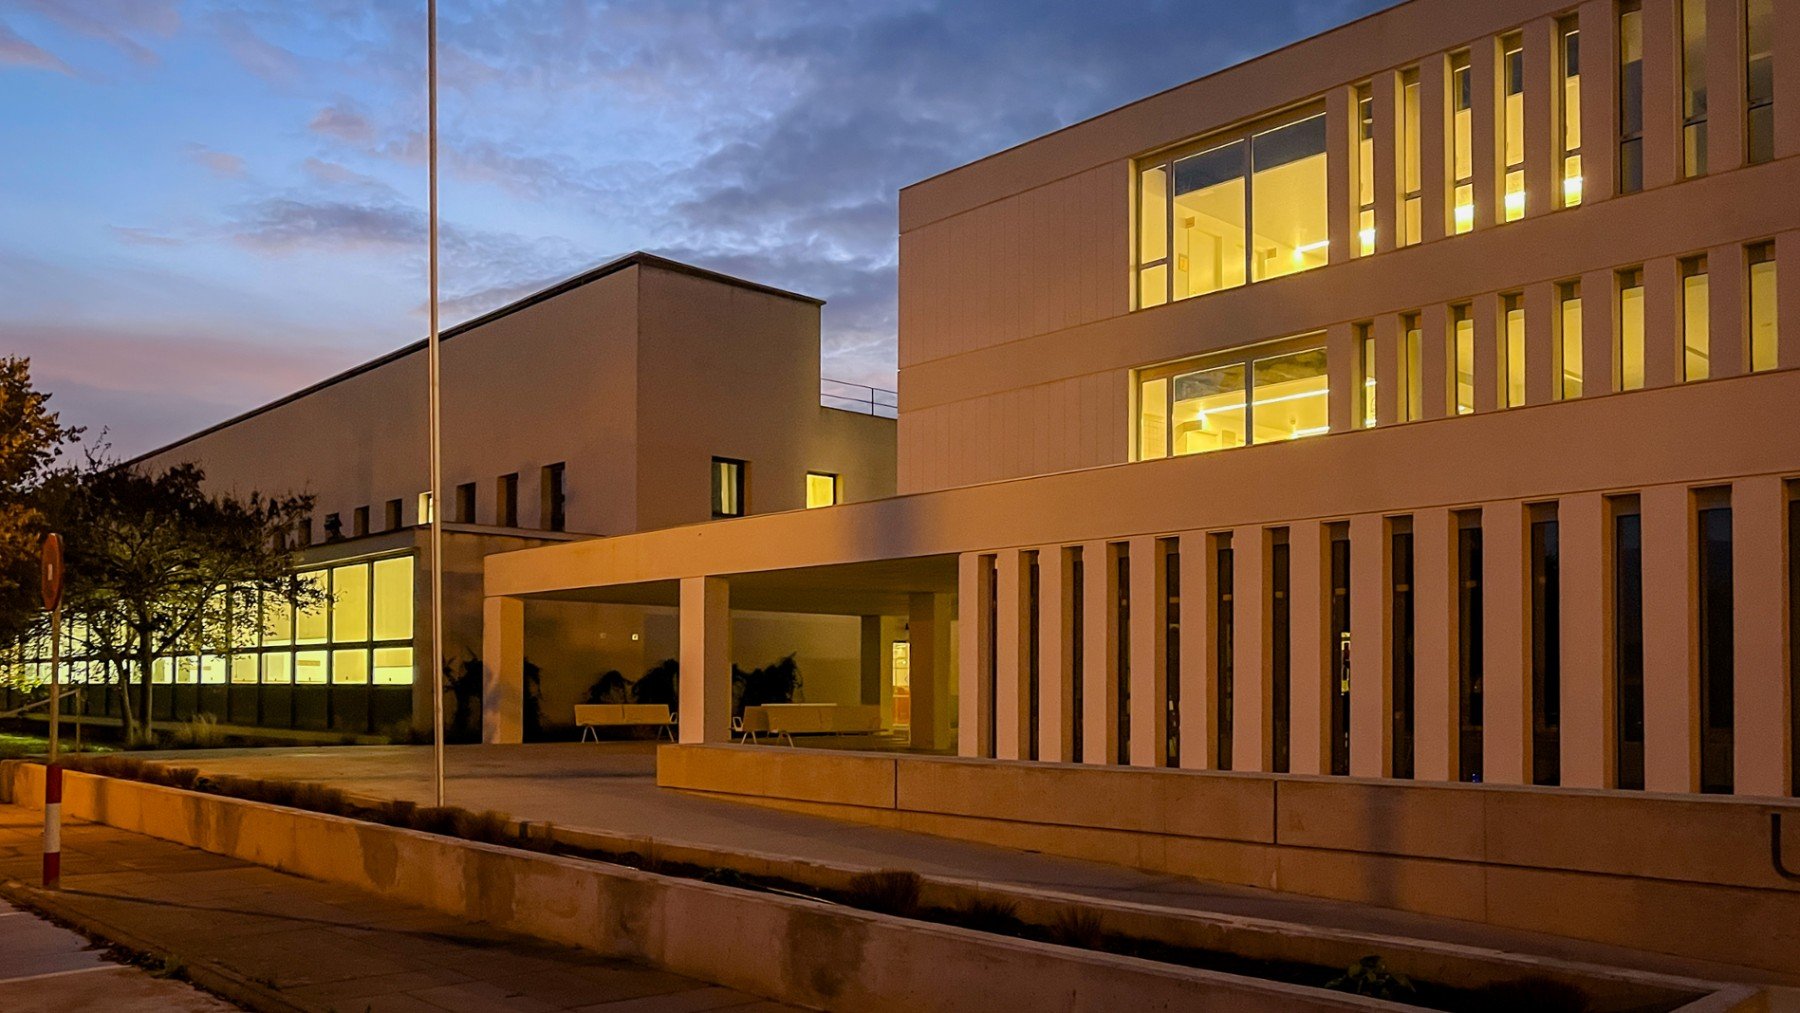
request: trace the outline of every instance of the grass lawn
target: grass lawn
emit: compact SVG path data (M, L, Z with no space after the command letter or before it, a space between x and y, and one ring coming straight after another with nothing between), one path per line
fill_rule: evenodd
M7 759L44 754L48 747L47 737L40 735L0 732L0 759ZM113 747L83 741L81 752L113 752ZM72 752L74 745L73 734L65 734L58 743L61 752Z

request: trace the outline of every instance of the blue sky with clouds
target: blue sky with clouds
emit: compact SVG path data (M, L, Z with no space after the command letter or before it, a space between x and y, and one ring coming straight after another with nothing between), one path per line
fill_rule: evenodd
M999 0L440 0L445 321L451 324L625 252L642 248L825 298L823 367L828 376L893 386L897 189L916 180L1390 5L1391 0L1128 0L1073 4ZM0 353L26 355L68 420L109 429L119 452L142 451L420 337L424 328L423 0L0 0Z

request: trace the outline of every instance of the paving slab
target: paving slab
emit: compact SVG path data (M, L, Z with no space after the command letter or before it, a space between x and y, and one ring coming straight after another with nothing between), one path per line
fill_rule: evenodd
M154 975L144 969L119 962L111 952L75 931L59 926L35 913L0 901L0 1009L12 1013L68 1013L85 1009L113 1013L225 1013L240 1008L181 981Z

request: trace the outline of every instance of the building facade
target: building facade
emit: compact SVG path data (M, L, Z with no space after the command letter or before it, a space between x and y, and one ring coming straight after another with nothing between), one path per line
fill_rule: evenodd
M481 656L481 559L492 552L888 496L894 492L894 424L873 401L862 411L823 407L819 363L820 301L639 252L597 268L444 332L442 344L446 659L454 666ZM262 640L231 651L160 659L153 674L157 716L167 721L205 713L226 724L366 735L431 726L430 617L425 354L422 341L136 459L132 464L154 469L191 461L204 466L209 487L222 492L309 493L316 499L312 522L296 533L303 579L317 582L330 602L309 614L270 602ZM540 613L534 656L545 724L570 724L570 708L605 670L636 678L675 648L640 608ZM100 717L116 706L109 693L93 692L84 705ZM72 643L74 681L85 682L89 669ZM842 385L824 390L829 403L851 404Z
M899 496L810 514L770 516L487 558L488 738L512 739L526 616L557 601L654 601L681 616L683 741L727 738L731 615L738 609L886 616L891 637L869 648L890 684L894 642L905 642L913 746L994 759L1763 796L1800 792L1796 656L1800 473L1800 169L1800 12L1770 0L1415 0L909 187L901 193Z

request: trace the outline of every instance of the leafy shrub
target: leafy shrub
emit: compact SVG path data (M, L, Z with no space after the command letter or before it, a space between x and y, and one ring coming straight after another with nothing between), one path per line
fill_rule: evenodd
M875 872L859 874L852 878L845 893L846 902L856 907L881 913L906 917L912 917L919 908L922 880L917 873L901 870L880 870Z
M1389 970L1379 955L1368 955L1348 967L1344 974L1326 983L1324 988L1391 1001L1416 990L1407 976Z
M598 677L588 690L583 702L587 704L622 704L630 702L632 693L630 684L618 670L609 670Z
M631 695L634 702L642 704L665 704L673 711L678 705L679 664L672 658L660 662L642 675L631 687Z

